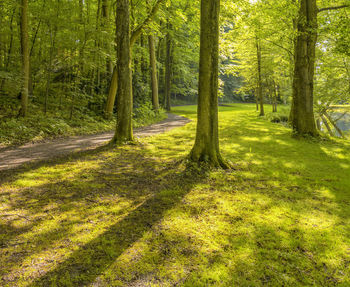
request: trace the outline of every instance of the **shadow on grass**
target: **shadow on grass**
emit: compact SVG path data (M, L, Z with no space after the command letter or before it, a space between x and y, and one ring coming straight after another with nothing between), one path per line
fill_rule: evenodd
M13 184L19 179L28 177L33 186L26 186L12 195L5 212L12 213L22 209L30 220L26 228L13 230L14 217L6 228L7 232L1 243L7 250L7 255L1 260L5 267L4 272L12 273L28 258L35 256L48 249L57 248L52 246L63 240L67 240L74 235L73 226L85 225L88 218L94 218L95 223L87 229L92 228L100 220L112 220L113 224L105 224L104 231L86 243L80 245L69 257L42 276L44 270L33 276L36 280L28 286L84 286L92 282L108 268L122 253L162 219L165 212L175 206L191 189L194 184L203 177L188 171L181 162L171 162L163 163L156 159L148 156L140 146L122 147L112 151L108 145L92 151L82 152L72 156L29 165L10 172L1 180L1 184ZM9 242L14 238L25 236L29 241L16 251ZM60 178L60 169L67 173L67 166L72 169L68 177ZM116 211L109 206L118 206L119 201L127 206L124 211L122 207ZM4 276L2 280L4 284L18 279ZM36 177L40 178L45 177L49 179L43 183L36 182ZM98 208L105 208L108 213L102 212ZM81 168L80 164L86 164L88 168ZM44 223L47 227L40 232ZM50 222L56 220L53 226ZM117 220L112 218L114 213ZM71 214L77 215L70 218ZM35 228L34 233L29 234Z
M169 181L166 187L159 191L141 204L117 223L111 226L108 230L80 248L72 254L69 258L29 286L47 286L52 283L55 286L65 286L66 283L76 286L84 286L94 281L100 275L129 247L140 238L156 223L161 220L165 212L175 206L191 188L196 181L191 175L191 178L183 174L178 174L168 179Z

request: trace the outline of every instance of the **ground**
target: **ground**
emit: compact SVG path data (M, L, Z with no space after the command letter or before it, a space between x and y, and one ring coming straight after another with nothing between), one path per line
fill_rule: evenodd
M92 150L107 144L114 137L114 130L102 133L89 135L78 136L47 141L43 143L26 144L19 147L5 148L0 148L0 177L2 172L16 168L28 163L36 162L46 160L51 160L55 158L70 155L74 153ZM154 124L148 126L136 128L134 132L135 139L149 136L164 132L180 126L182 126L189 122L187 118L172 114L168 114L167 118Z
M113 148L105 147L45 164L27 166L1 178L0 235L0 286L7 286L336 286L350 286L350 176L350 143L343 140L300 140L292 138L290 129L257 116L254 105L234 105L220 108L220 143L223 156L232 162L234 169L228 171L204 169L188 165L185 159L193 144L195 132L195 106L177 107L174 112L193 119L191 123L166 133L143 139L136 145Z

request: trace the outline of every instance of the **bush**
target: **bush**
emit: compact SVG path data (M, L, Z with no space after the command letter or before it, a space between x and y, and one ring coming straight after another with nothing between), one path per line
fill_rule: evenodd
M133 123L134 127L139 127L149 125L156 122L160 121L166 118L167 116L164 110L161 108L157 111L153 110L152 104L150 102L146 102L146 103L141 104L135 109L134 110L134 118L133 116L134 121Z

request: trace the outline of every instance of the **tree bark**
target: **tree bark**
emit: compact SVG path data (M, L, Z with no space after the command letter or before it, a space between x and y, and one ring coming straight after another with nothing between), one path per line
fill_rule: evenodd
M113 112L115 101L116 96L118 87L118 75L117 68L116 66L113 70L111 82L110 83L108 96L107 101L105 108L105 116L106 118L110 118L113 116Z
M218 66L219 44L219 22L220 0L201 0L201 22L200 45L199 89L198 110L198 117L195 143L190 154L190 159L195 162L206 162L213 166L227 168L228 166L222 158L219 149L218 124Z
M102 26L107 33L106 34L109 32L109 9L108 0L102 0ZM113 70L113 64L109 55L111 51L111 46L109 42L108 36L105 36L104 43L105 48L108 55L107 57L106 66L106 70L109 77L112 74Z
M21 44L22 66L22 86L21 105L20 116L24 117L27 115L28 105L28 101L29 79L29 50L28 27L28 0L21 0L20 17L20 27L21 33L20 31Z
M260 112L259 116L264 116L264 102L262 90L262 85L261 66L261 48L259 39L256 39L257 57L258 78L258 94L260 105Z
M301 0L298 19L297 30L297 36L295 48L295 64L293 80L293 95L292 108L290 120L295 134L301 136L309 135L310 136L315 136L318 134L316 128L313 105L314 74L315 64L315 49L317 38L317 11L316 0Z
M172 72L172 40L169 31L166 37L166 50L165 69L165 107L167 111L171 111L171 92ZM170 30L170 25L169 28Z
M149 38L149 48L150 58L151 74L151 78L152 98L152 103L154 111L159 109L159 105L158 86L157 72L156 63L156 56L155 52L154 39L153 35L149 35L148 40Z
M130 37L130 21L129 0L117 0L117 6L116 27L118 27L117 31L116 40L118 44L117 49L117 60L118 84L117 95L118 93L117 102L117 123L115 135L112 142L119 143L133 141L132 118L132 94L131 87L132 83L131 70L131 60Z

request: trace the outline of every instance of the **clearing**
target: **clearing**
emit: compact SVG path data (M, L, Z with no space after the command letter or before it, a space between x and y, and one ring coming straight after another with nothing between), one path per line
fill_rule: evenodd
M107 147L89 151L70 158L63 158L47 163L25 167L1 179L0 234L0 286L280 286L350 286L350 144L342 139L313 141L292 139L290 129L257 117L254 105L235 105L220 108L220 142L223 155L234 164L235 170L200 170L195 167L187 168L182 159L188 154L193 144L195 129L196 106L178 107L173 111L194 120L187 125L159 135L143 138L139 144L114 148Z

